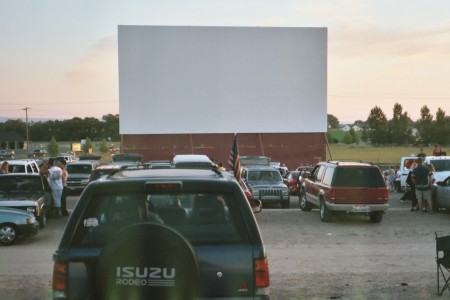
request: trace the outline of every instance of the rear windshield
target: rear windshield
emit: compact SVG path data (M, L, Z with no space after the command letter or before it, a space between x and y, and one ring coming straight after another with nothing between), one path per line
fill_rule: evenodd
M336 187L386 187L384 180L379 169L375 168L363 167L365 168L336 168L333 179L332 185Z
M194 245L202 243L211 244L230 243L238 243L249 240L242 228L243 221L237 212L238 210L231 194L160 194L138 193L132 194L128 191L123 194L109 194L95 195L83 215L82 222L77 230L75 243L84 246L101 246L113 239L117 231L128 225L145 222L161 223L171 227L181 234Z
M71 165L67 166L67 170L70 175L70 173L79 174L90 174L92 170L92 166L88 164L84 165Z
M37 176L36 177L8 176L0 176L0 200L6 200L29 199L37 199L41 197L44 193L42 182L41 178Z

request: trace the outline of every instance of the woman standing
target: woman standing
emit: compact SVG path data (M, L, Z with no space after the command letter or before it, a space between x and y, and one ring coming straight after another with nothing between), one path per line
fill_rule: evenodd
M67 183L68 173L66 167L66 162L63 158L63 160L61 160L60 165L62 172L63 192L62 191L61 202L61 211L63 216L68 216L68 212L66 206L67 191L68 191L67 187Z

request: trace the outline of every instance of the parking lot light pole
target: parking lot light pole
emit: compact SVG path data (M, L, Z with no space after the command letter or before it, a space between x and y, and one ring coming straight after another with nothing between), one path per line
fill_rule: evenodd
M21 109L26 111L26 136L27 140L26 149L28 153L29 147L29 138L28 121L28 111L30 108L28 107L23 108L25 109Z

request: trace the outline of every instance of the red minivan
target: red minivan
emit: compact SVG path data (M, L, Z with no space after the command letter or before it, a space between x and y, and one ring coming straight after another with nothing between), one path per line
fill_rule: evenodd
M301 187L299 204L302 211L309 211L314 207L320 208L320 217L323 222L329 222L333 214L340 212L347 213L364 214L369 216L372 223L380 223L384 213L389 208L388 199L388 190L380 170L377 166L365 163L353 162L328 161L318 163L311 172L310 176L305 178Z

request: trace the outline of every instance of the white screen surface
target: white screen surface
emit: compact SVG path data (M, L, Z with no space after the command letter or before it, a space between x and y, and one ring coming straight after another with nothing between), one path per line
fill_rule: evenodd
M327 28L220 27L138 26L119 26L119 68L120 134L232 133L327 132Z

